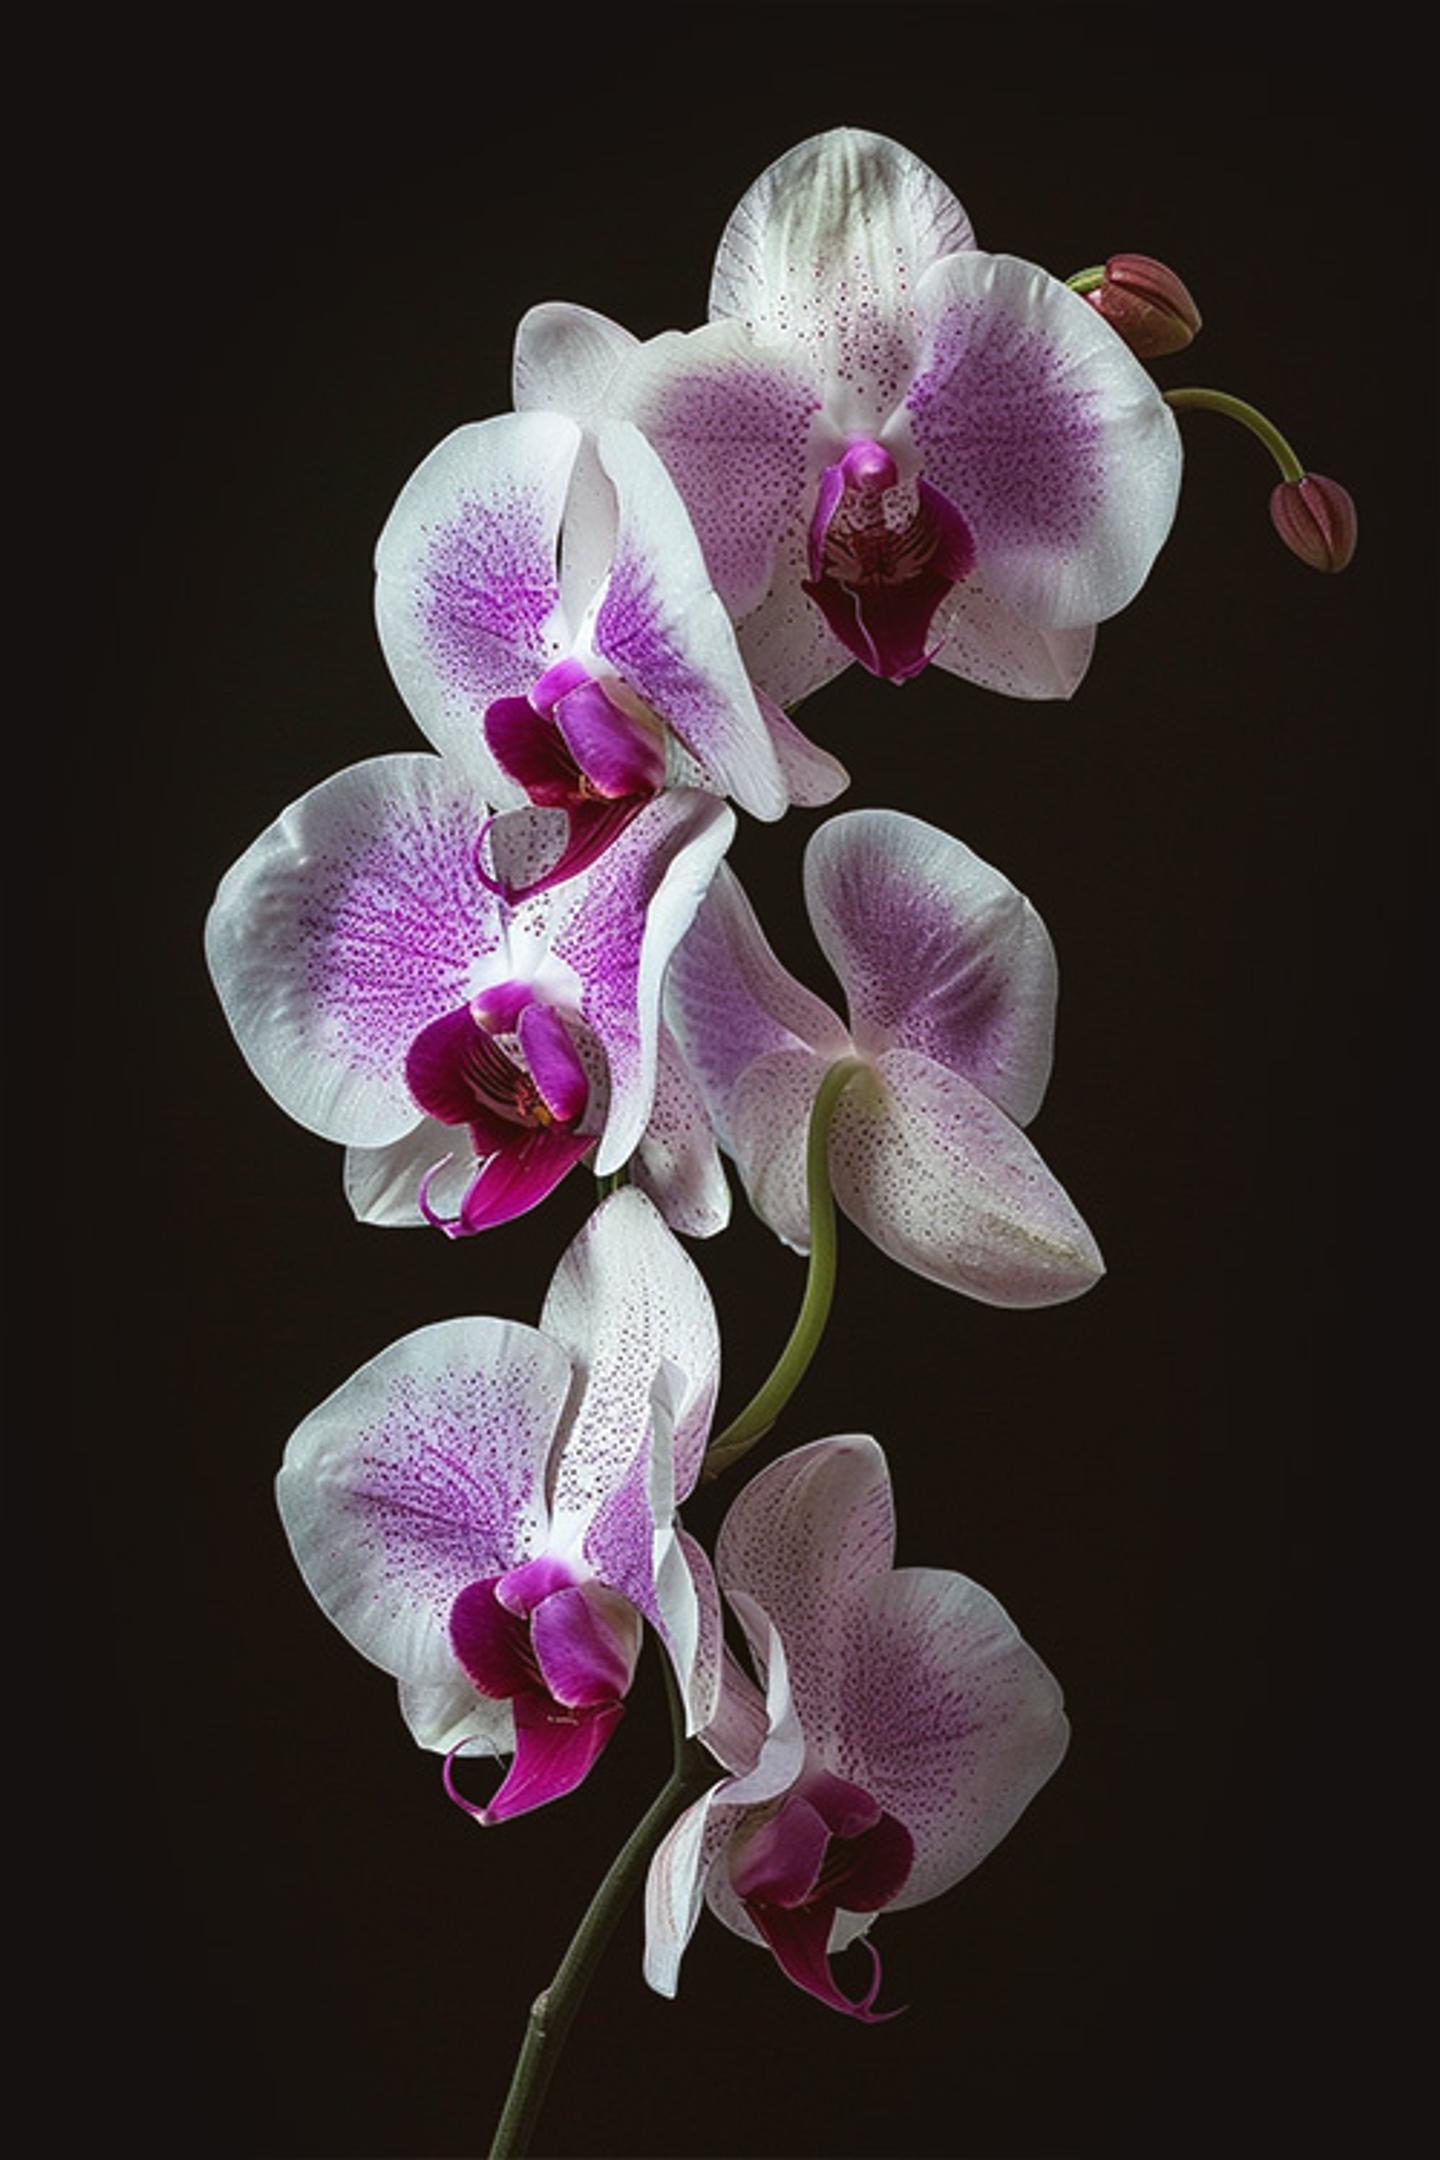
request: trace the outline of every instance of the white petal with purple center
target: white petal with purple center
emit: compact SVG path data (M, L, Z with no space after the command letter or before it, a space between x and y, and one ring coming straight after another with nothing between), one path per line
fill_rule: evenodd
M778 536L803 524L809 487L834 452L833 430L816 429L822 400L802 356L759 345L739 324L726 322L688 333L667 332L639 347L619 369L611 389L614 413L635 422L659 454L679 492L699 541L710 578L730 616L737 620L758 606L770 589Z
M730 620L712 585L690 519L658 455L630 423L609 423L599 430L598 451L618 495L619 525L615 553L590 635L594 648L626 686L678 733L718 792L732 796L754 815L770 820L783 814L790 798L737 646Z
M731 1208L730 1193L702 1098L685 1064L671 1031L662 1023L659 1034L655 1094L649 1123L631 1163L632 1182L652 1199L672 1229L686 1236L710 1237L727 1227Z
M937 611L930 633L938 641L930 663L965 680L1002 695L1029 700L1069 699L1088 671L1095 644L1094 625L1058 630L1032 626L989 595L978 578L972 577L955 586Z
M503 941L499 904L474 875L472 848L489 809L462 773L430 755L380 757L334 776L292 805L249 849L223 879L206 925L206 954L222 1005L244 1056L261 1083L295 1119L326 1138L360 1146L384 1146L411 1131L421 1116L405 1082L405 1054L423 1027L463 1004Z
M1151 376L1085 301L1040 269L1015 258L974 253L953 255L929 270L918 292L927 327L924 350L905 404L925 478L959 510L974 536L977 574L990 596L1034 625L1061 628L1093 624L1118 611L1136 594L1169 530L1179 490L1181 455L1178 428Z
M848 812L827 821L807 844L804 873L807 904L817 939L846 992L854 1041L863 1054L878 1054L892 1047L918 1051L964 1075L1022 1125L1040 1108L1051 1066L1057 973L1052 943L1037 912L1011 882L960 841L919 819L889 809Z
M436 1323L401 1339L357 1372L295 1430L277 1481L278 1505L298 1564L313 1595L348 1640L380 1667L414 1684L452 1682L455 1662L447 1623L455 1598L472 1583L502 1574L543 1550L546 1538L545 1468L571 1381L570 1361L557 1343L519 1323L479 1318Z
M482 726L485 709L496 698L524 696L568 645L560 604L556 538L582 433L574 421L553 413L508 414L457 429L429 454L404 487L376 544L376 616L381 644L400 693L425 734L444 753L467 761L495 802L506 806L522 799L488 752Z
M1058 1684L995 1598L962 1574L909 1567L860 1585L848 1614L835 1727L836 1766L906 1824L916 1847L910 1878L891 1903L898 1910L943 1893L987 1856L1061 1762L1070 1733Z

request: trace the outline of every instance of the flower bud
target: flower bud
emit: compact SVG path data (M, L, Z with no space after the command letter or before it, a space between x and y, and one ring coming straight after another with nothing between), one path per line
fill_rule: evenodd
M1339 572L1349 563L1357 540L1357 517L1354 502L1347 490L1333 479L1309 473L1298 480L1278 483L1270 496L1270 515L1276 530L1288 548L1305 563L1318 571Z
M1142 254L1119 254L1106 261L1103 284L1085 296L1137 356L1148 360L1177 352L1187 347L1201 328L1200 312L1186 286L1169 267Z

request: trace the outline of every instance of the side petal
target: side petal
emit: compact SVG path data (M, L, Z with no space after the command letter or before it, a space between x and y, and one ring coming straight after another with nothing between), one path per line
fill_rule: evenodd
M423 1027L466 1001L477 965L499 948L503 936L499 905L474 874L472 848L489 810L463 775L429 755L379 757L335 775L289 807L225 875L206 923L206 956L226 1017L255 1076L294 1119L326 1138L360 1146L384 1146L412 1130L421 1116L404 1080L406 1052Z
M690 519L659 457L631 423L608 423L599 431L599 456L616 490L620 514L615 553L591 633L593 646L627 686L679 735L717 792L731 796L755 816L772 820L782 815L790 799L771 740L737 647L730 620L712 585Z
M513 401L517 412L538 411L563 414L589 428L604 414L606 393L618 367L639 342L628 330L593 310L573 303L549 302L530 307L517 328L513 360Z
M934 1898L972 1870L998 1843L1064 1757L1069 1731L1058 1684L995 1598L968 1578L948 1571L908 1568L863 1583L845 1617L835 1760L908 1828L914 1843L913 1870L892 1904L898 1909Z
M655 1376L667 1362L685 1377L674 1430L675 1488L680 1499L694 1486L718 1387L720 1346L714 1308L702 1276L646 1196L627 1188L603 1200L571 1243L556 1269L540 1319L545 1336L563 1349L574 1375L566 1437L554 1476L554 1514L588 1522L624 1479L650 1427Z
M694 921L672 959L666 987L666 1016L723 1145L729 1147L733 1096L742 1076L757 1059L772 1053L812 1050L828 1060L848 1054L850 1039L834 1012L789 974L771 949L740 883L724 865L715 876Z
M708 1237L723 1231L730 1219L731 1197L704 1104L670 1030L662 1023L659 1036L655 1094L649 1123L631 1164L632 1182L654 1202L672 1230L687 1236Z
M977 573L989 595L1031 623L1058 629L1095 623L1124 607L1142 584L1174 518L1181 468L1179 429L1151 376L1085 301L1043 271L1016 258L972 253L951 256L930 270L918 295L928 323L924 354L906 400L909 424L926 479L952 500L973 532Z
M757 692L757 702L770 733L791 803L807 807L826 806L848 787L851 779L846 769L827 751L810 741L794 724L777 701L763 693Z
M955 586L936 614L931 633L939 640L930 663L981 687L1006 696L1032 700L1069 699L1089 668L1095 641L1093 624L1069 629L1048 629L1029 625L985 591L979 579L971 578Z
M803 356L761 346L738 324L725 321L690 333L668 332L641 345L617 371L609 398L615 415L635 422L658 453L678 489L699 542L710 578L730 616L737 620L758 606L770 588L778 543L786 532L805 533L809 490L826 457L811 450L811 436L822 401Z
M752 1209L789 1247L802 1254L809 1252L810 1236L806 1165L809 1122L816 1094L828 1066L809 1049L766 1052L746 1069L730 1097L726 1143L734 1159Z
M885 1253L922 1276L989 1304L1026 1309L1067 1301L1091 1288L1104 1270L1097 1246L1080 1215L1019 1128L966 1078L911 1050L891 1050L847 1088L836 1108L829 1155L835 1195L840 1207Z
M767 169L740 200L721 238L711 286L710 316L737 319L765 339L795 342L814 358L817 373L827 384L827 404L846 403L837 416L843 426L876 429L903 394L922 331L914 297L922 276L941 258L974 246L974 234L964 211L944 183L912 153L886 137L853 128L836 128L798 144Z
M716 1544L717 1575L727 1598L744 1614L758 1608L784 1644L793 1701L810 1748L823 1750L836 1729L847 1649L843 1610L862 1585L889 1570L894 1557L895 1519L889 1474L884 1454L872 1438L857 1435L818 1441L788 1454L751 1477L729 1509ZM752 1643L757 1658L767 1654L765 1641Z
M279 1508L296 1560L314 1597L349 1641L372 1661L406 1681L432 1683L454 1678L448 1619L455 1599L471 1583L506 1571L541 1550L546 1536L545 1470L572 1375L565 1351L532 1328L487 1317L440 1322L405 1336L359 1370L299 1426L289 1442L277 1483Z
M735 830L734 812L716 798L695 789L667 790L643 808L586 876L569 918L555 932L552 951L583 984L580 1016L604 1050L610 1089L606 1120L596 1158L596 1173L604 1176L624 1163L639 1143L650 1118L656 1079L661 990L671 955L688 928Z
M558 615L557 537L582 432L573 420L551 412L504 415L457 429L429 454L403 488L376 545L376 618L382 649L403 699L427 737L446 755L467 761L495 801L508 806L519 798L490 755L482 727L486 707L496 698L526 695L567 642Z
M846 991L855 1045L870 1055L895 1047L918 1051L968 1078L1021 1125L1039 1109L1051 1069L1057 972L1052 944L1038 913L1010 881L961 842L933 825L896 811L873 809L840 814L819 827L807 846L804 869L807 904L817 940Z
M422 1182L427 1181L427 1200L433 1212L443 1217L457 1215L476 1168L468 1133L427 1117L399 1140L382 1147L352 1147L345 1150L344 1192L358 1221L380 1227L426 1227L427 1220L417 1200Z
M453 1658L449 1670L431 1679L402 1678L398 1686L401 1713L418 1746L445 1756L462 1747L470 1756L478 1753L496 1757L514 1752L515 1741L512 1703L479 1696Z
M778 546L768 593L737 627L737 641L756 692L789 709L849 668L854 657L829 626L823 614L803 589L809 575L807 539L803 526L797 523Z

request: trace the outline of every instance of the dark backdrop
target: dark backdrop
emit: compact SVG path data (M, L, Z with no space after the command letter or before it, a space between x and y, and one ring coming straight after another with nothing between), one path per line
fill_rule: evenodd
M647 334L702 319L712 248L737 195L788 144L843 120L897 135L955 186L986 244L1069 272L1121 248L1160 254L1188 279L1207 318L1201 343L1156 372L1251 397L1360 502L1361 551L1344 579L1309 574L1271 537L1265 453L1218 418L1190 415L1179 527L1071 705L1011 704L935 673L899 691L852 671L804 716L853 771L850 801L918 811L959 834L1030 893L1055 936L1063 979L1056 1074L1034 1136L1101 1239L1109 1276L1079 1304L1025 1316L982 1309L894 1269L847 1231L831 1340L772 1444L865 1429L886 1444L898 1492L901 1561L963 1568L998 1593L1066 1685L1075 1733L1069 1760L995 1856L949 1897L879 1926L896 2023L863 2032L792 1992L764 1957L703 1919L672 2006L645 1992L632 1914L571 2043L539 2141L555 2155L1047 2155L1310 2149L1326 2131L1385 2150L1384 1934L1409 1879L1387 1869L1410 1722L1395 1674L1419 1418L1395 1393L1423 1108L1407 1067L1428 671L1429 322L1412 114L1367 75L1379 40L1319 66L1223 30L1179 44L1136 8L741 8L387 26L384 52L239 30L201 52L117 40L57 102L58 302L78 303L42 347L69 393L59 438L79 453L59 564L43 801L75 805L46 861L73 949L59 1056L38 1054L51 1140L20 1147L56 1248L41 1287L16 1368L45 1382L20 1454L57 1474L34 1544L50 1562L41 1641L59 1653L24 1763L61 1857L35 1870L44 1919L34 1970L72 2066L49 2093L60 2143L265 2157L481 2153L524 2017L603 1865L665 1769L657 1672L648 1658L619 1737L579 1798L489 1835L447 1806L382 1677L345 1648L297 1580L272 1509L271 1478L289 1430L354 1367L408 1328L466 1311L531 1318L588 1197L578 1174L542 1212L470 1244L355 1227L340 1196L340 1153L295 1128L247 1076L203 975L200 925L217 877L284 804L345 763L420 743L378 655L370 617L372 540L412 466L452 426L505 409L512 326L535 300L581 300ZM763 1374L789 1323L802 1273L739 1200L728 1236L694 1251L720 1307L729 1415ZM807 813L742 828L732 855L790 967L828 991L798 900ZM692 1511L711 1535L724 1493Z

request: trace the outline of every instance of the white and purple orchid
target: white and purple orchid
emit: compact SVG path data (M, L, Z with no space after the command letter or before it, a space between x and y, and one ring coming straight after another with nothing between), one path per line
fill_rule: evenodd
M1177 426L1147 372L1087 301L1031 263L978 251L968 217L942 180L905 148L875 133L841 127L798 144L768 169L740 200L719 243L706 328L660 336L622 355L605 394L612 409L638 422L678 484L757 685L788 706L856 659L876 675L902 682L931 662L998 691L1024 697L1069 696L1087 668L1096 624L1125 606L1143 582L1173 518L1182 463Z
M923 1276L992 1305L1027 1307L1062 1302L1089 1289L1104 1270L1093 1236L1020 1128L1038 1111L1050 1072L1057 976L1053 948L1038 913L1005 877L953 837L897 811L869 810L835 816L814 834L805 853L805 890L812 927L849 1000L849 1026L780 966L735 876L722 868L669 968L666 1005L672 1027L756 1212L791 1246L807 1250L806 1126L822 1078L842 1059L862 1061L836 1105L829 1143L829 1170L838 1206L889 1255Z
M649 1185L680 1228L703 1231L724 1225L723 1179L698 1137L701 1118L659 1016L663 971L734 831L734 813L711 793L671 788L644 806L591 869L512 908L498 896L480 861L482 835L523 882L525 828L491 826L491 809L464 765L420 753L380 757L336 775L300 799L257 839L222 881L206 929L207 955L224 1010L250 1067L283 1108L308 1128L347 1147L346 1190L361 1220L389 1225L433 1221L453 1236L467 1236L533 1208L584 1155L604 1176L640 1149ZM660 1142L647 1161L643 1150L653 1118Z
M566 1794L582 1781L620 1719L647 1619L668 1646L693 1730L712 1718L718 1691L718 1605L709 1565L673 1520L698 1475L718 1380L718 1335L705 1284L646 1198L629 1190L603 1201L561 1259L537 1328L485 1317L429 1325L393 1344L343 1384L292 1436L276 1488L281 1514L302 1574L319 1603L356 1649L399 1680L401 1712L420 1746L446 1754L446 1789L481 1822L494 1823ZM467 1744L515 1757L502 1786L483 1809L461 1798L451 1779L450 1757Z
M499 874L495 888L512 901L543 890L588 868L667 783L685 782L729 796L763 820L781 816L791 799L828 800L846 783L843 771L806 744L800 757L789 742L804 743L780 714L773 730L759 706L680 499L657 456L631 424L603 422L593 434L562 410L504 415L457 429L425 459L400 494L377 544L376 610L382 646L400 691L426 735L446 756L467 763L487 797L502 808L533 804L529 824L549 829L523 884ZM560 369L535 367L529 375L558 399ZM583 385L570 384L569 402L591 411ZM776 749L779 740L796 777L793 790Z
M654 1856L647 1888L646 1978L661 1994L675 1994L680 1962L704 1901L733 1932L769 1947L789 1978L824 2004L873 2023L881 1969L872 1945L872 1984L858 2000L841 1990L829 1958L866 1933L879 1911L913 1906L940 1895L974 1869L998 1843L1059 1764L1069 1737L1060 1688L993 1596L962 1575L926 1568L894 1569L895 1516L885 1455L869 1437L821 1440L785 1456L755 1476L731 1506L717 1544L717 1579L743 1628L766 1689L765 1704L733 1664L726 1675L732 1706L718 1751L731 1773L680 1818Z

